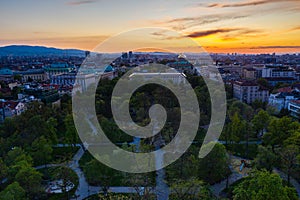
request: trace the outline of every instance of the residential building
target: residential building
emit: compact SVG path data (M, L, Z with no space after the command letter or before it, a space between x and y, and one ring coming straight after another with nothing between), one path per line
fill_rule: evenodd
M289 102L288 107L289 112L290 110L290 115L295 118L300 119L300 100L292 100L294 101Z
M297 81L297 79L292 77L268 77L266 78L265 78L270 86L274 86L273 87L280 83L291 84L296 83Z
M252 81L235 81L233 84L233 96L243 102L250 104L256 100L262 101L263 102L267 102L269 97L269 91L258 85L256 82Z
M289 77L294 78L296 77L296 73L294 69L287 67L264 67L262 70L262 78L267 78L284 77Z
M257 78L257 70L253 68L249 67L248 68L244 68L243 71L243 76L245 79L254 80Z
M26 109L25 104L21 102L15 101L9 101L1 100L0 103L0 122L3 122L7 117L11 117L19 115L25 111Z
M270 94L268 102L268 106L269 105L275 108L277 112L278 112L283 109L288 109L288 106L291 101L298 100L300 97L300 91L296 88L288 87L284 87L286 88L282 88L278 89L276 93L272 94Z

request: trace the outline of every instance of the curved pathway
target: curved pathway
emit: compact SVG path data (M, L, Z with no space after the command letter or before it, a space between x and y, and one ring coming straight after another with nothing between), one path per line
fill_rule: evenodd
M226 188L227 180L227 179L224 180L211 186L210 188L214 195L218 197L220 197L221 192ZM245 175L243 175L236 172L232 173L228 178L228 185L230 185L239 180L247 176Z
M76 146L81 148L77 151L77 153L73 156L72 160L67 163L54 164L50 164L42 165L34 167L36 169L40 169L50 167L55 167L64 166L68 167L74 171L77 174L79 182L78 186L75 193L76 198L72 198L78 200L82 200L86 198L91 195L100 193L102 191L102 187L90 186L87 182L86 180L83 172L79 166L79 161L83 155L84 151L81 145L76 144ZM141 191L146 188L140 187L141 188L131 187L125 187L122 186L118 187L109 187L109 192L116 193L138 193L136 192ZM67 145L60 144L55 146L60 147L66 146Z
M210 187L211 189L211 190L215 196L220 197L221 192L226 188L227 178L219 183L215 184ZM239 180L243 178L249 176L246 174L244 175L237 172L230 166L232 173L228 178L228 185L230 185ZM290 181L291 185L295 188L298 194L299 200L300 198L300 186L299 182L294 179L295 178L290 177ZM272 171L278 174L282 179L287 181L287 175L283 172L275 168ZM236 156L235 156L231 156L231 157L239 159L244 159Z
M290 177L290 183L296 190L298 194L299 200L300 198L300 186L299 182L292 177ZM281 171L276 168L274 168L273 171L274 172L278 174L283 180L287 181L288 179L287 174L285 174L285 173Z

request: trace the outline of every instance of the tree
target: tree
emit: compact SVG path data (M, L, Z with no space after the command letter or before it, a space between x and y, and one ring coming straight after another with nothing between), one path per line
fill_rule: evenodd
M268 88L269 86L268 81L267 80L263 78L259 78L257 81L258 84L264 87Z
M30 165L32 165L32 158L28 155L25 152L22 148L18 147L14 147L13 149L9 151L5 159L5 162L7 166L12 166L19 162L20 161L25 161Z
M239 113L239 114L244 120L249 121L253 118L254 111L253 111L252 107L240 101L236 100L234 100L229 106L228 111L228 115L231 120L235 113Z
M263 136L263 140L265 144L273 146L272 147L273 152L275 152L275 146L281 147L286 139L290 137L288 136L291 136L291 133L299 129L299 123L295 122L293 122L291 118L287 117L283 117L279 119L275 118L271 119L271 120L268 127L268 132Z
M114 169L108 167L101 163L97 160L96 159L92 159L90 162L86 163L86 164L83 168L84 173L89 183L93 185L100 185L104 188L102 189L108 189L109 186L111 186L113 181L116 180L118 175Z
M128 184L132 186L135 190L139 199L146 199L144 200L152 199L151 197L153 194L154 190L153 185L151 181L151 173L143 173L141 174L128 174L126 178L128 180ZM166 191L156 190L156 193L161 193ZM159 173L158 171L157 173Z
M272 152L271 148L262 146L260 146L262 145L258 146L258 152L256 157L254 161L254 164L257 169L262 170L260 169L265 169L269 171L269 172L273 172L272 171L277 159L276 155Z
M51 126L56 125L52 123L55 122L50 117L49 121L46 121L42 115L36 115L27 120L29 122L25 122L26 124L26 128L25 126L24 130L21 130L22 142L26 142L24 143L29 144L31 143L38 137L42 135L43 135L53 143L56 143L57 141L56 131L54 131L55 129Z
M264 102L260 100L256 99L251 103L252 108L255 110L262 109L266 109L267 102Z
M170 186L171 191L170 198L170 199L175 200L189 200L200 199L209 200L214 199L214 198L210 191L208 186L202 181L195 178L191 178L187 180L182 180L178 179L174 180Z
M229 125L229 130L231 133L231 139L236 142L238 142L244 139L247 133L247 128L246 130L247 122L245 120L241 119L238 113L237 112L233 115L232 120Z
M50 135L49 139L53 144L57 143L57 131L56 126L57 128L58 123L56 118L51 117L46 121L47 125L48 133L46 134Z
M104 200L114 200L118 199L123 200L131 200L134 199L128 196L126 196L123 194L115 194L111 193L103 194L101 193L98 195L99 199Z
M268 113L266 111L262 110L260 111L259 111L257 115L256 114L252 120L252 122L254 129L257 133L257 135L261 135L262 136L270 121L270 117Z
M37 197L41 194L42 188L41 182L42 180L42 174L32 167L22 167L16 175L15 178L16 181L20 183L28 195L31 199Z
M214 147L210 153L205 157L199 160L198 163L195 163L198 169L198 177L209 183L214 183L219 181L225 178L230 172L229 168L228 167L229 162L224 145L217 143L216 143ZM211 148L211 145L213 145L213 142L206 144L201 148Z
M2 180L7 177L8 173L8 169L6 165L3 161L1 157L0 158L0 184Z
M40 136L42 137L37 138L32 144L31 154L35 164L36 165L46 164L51 160L52 156L53 149L51 144L44 136Z
M284 146L293 145L300 147L300 131L296 130L297 131L292 131L290 136L284 141Z
M296 167L298 163L299 165L297 157L299 156L299 147L294 145L289 145L287 146L282 148L279 153L281 158L281 164L286 173L288 177L288 184L290 184L290 177L293 171Z
M14 118L5 118L5 119L2 125L1 126L0 132L1 136L2 137L6 138L12 136L15 132L16 130L16 126Z
M70 143L74 146L79 142L79 140L78 136L77 131L74 124L73 117L71 114L68 114L65 118L64 122L66 130L66 141Z
M282 180L279 175L268 172L264 170L262 171L256 171L251 173L249 177L245 178L245 180L234 188L233 193L234 194L233 199L236 200L242 199L245 200L294 200L298 199L298 198L294 189L283 186Z
M19 200L26 200L26 193L24 189L20 186L18 182L13 182L13 183L9 185L1 192L0 193L0 200L14 200L12 199Z
M15 81L21 81L22 80L22 76L19 74L15 74L17 75L13 75L15 76L13 77Z

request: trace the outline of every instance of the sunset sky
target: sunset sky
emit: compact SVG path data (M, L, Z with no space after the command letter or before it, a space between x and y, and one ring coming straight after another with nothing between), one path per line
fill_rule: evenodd
M0 46L16 44L39 45L61 48L74 48L91 50L104 40L121 32L144 27L162 27L177 31L181 34L197 41L206 51L213 52L264 53L300 52L300 0L208 0L204 1L188 0L153 0L149 1L137 0L51 0L47 1L35 0L12 0L0 2L0 23L1 27L0 38ZM177 40L167 36L161 31L152 34L160 39ZM183 42L181 51L194 51L188 49ZM122 40L118 45L122 46ZM113 46L112 49L120 49Z

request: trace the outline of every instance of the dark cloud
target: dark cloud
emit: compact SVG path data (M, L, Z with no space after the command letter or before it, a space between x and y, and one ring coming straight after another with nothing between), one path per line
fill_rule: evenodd
M221 29L216 29L200 31L193 32L188 34L187 36L190 37L194 38L198 38L221 33L225 33L228 35L223 38L225 39L223 40L231 38L229 39L235 38L239 36L243 36L248 35L248 36L254 34L254 35L264 32L261 30L244 28L219 28Z
M185 22L196 22L201 25L202 24L207 24L216 22L224 20L235 19L244 18L249 16L247 15L239 15L231 14L229 15L219 14L217 15L210 15L195 17L191 17L177 18L166 21L164 22L169 23L178 23Z
M216 34L221 33L226 33L238 30L236 29L213 29L215 30L211 30L199 31L193 32L188 34L187 37L196 38L204 37L207 36Z
M165 32L167 31L156 31L158 32L154 32L150 34L152 35L159 39L164 40L169 40L180 39L184 37L180 35L175 36L169 35Z
M296 31L300 30L300 26L297 26L293 28L288 31Z
M239 19L248 17L250 15L244 14L237 14L233 13L227 14L229 13L225 14L222 14L208 15L193 17L176 18L174 19L156 22L156 23L161 24L165 24L172 28L173 29L179 31L181 31L192 27L204 25L215 23L222 21Z
M72 1L67 3L67 5L73 6L85 4L89 4L97 2L97 0L81 0L79 1Z
M223 8L230 7L237 7L254 6L259 5L272 3L285 2L299 2L299 0L254 0L250 1L246 1L235 3L213 3L206 6L209 7L219 7Z
M180 39L184 37L198 38L205 37L207 36L220 34L220 38L225 41L234 40L238 40L241 36L246 37L255 37L265 35L264 31L256 29L252 29L241 27L237 27L239 28L222 28L206 30L196 31L188 33L184 35L174 36L167 35L164 31L154 32L153 31L152 35L160 39L165 40Z

